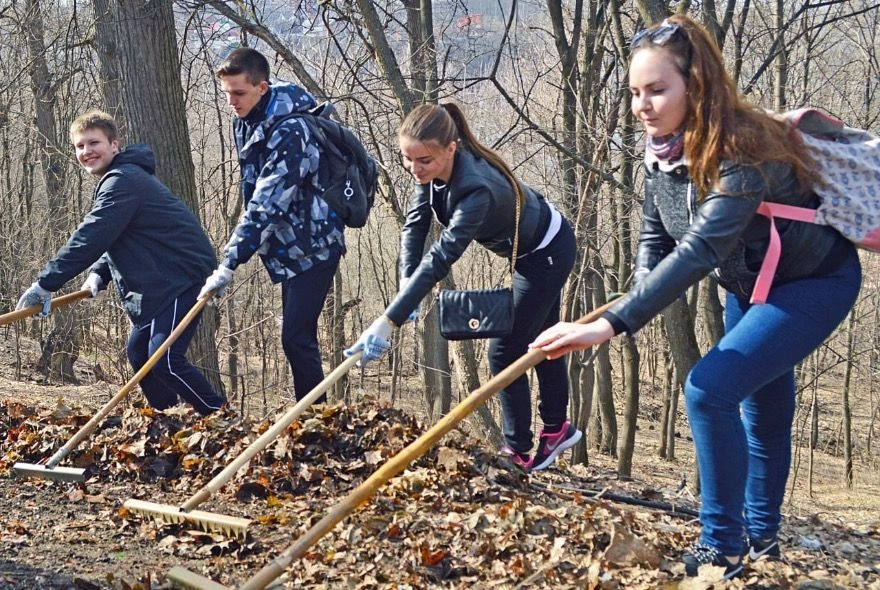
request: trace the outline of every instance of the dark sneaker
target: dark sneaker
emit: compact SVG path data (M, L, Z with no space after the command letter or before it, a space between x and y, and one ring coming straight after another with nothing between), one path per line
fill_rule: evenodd
M711 565L725 568L723 576L723 580L741 577L743 572L743 562L741 557L738 562L733 564L715 548L701 543L696 543L689 551L683 554L682 561L685 566L686 575L689 577L696 577L700 566L707 565Z
M514 450L505 444L499 451L499 454L509 458L514 464L520 467L527 472L531 470L533 462L528 453L521 453Z
M765 558L772 560L780 560L780 548L776 537L764 540L750 537L747 540L747 551L744 553L750 561L756 561Z
M557 432L549 433L542 429L539 438L539 442L537 450L532 462L532 470L541 470L550 466L561 453L575 445L582 438L582 433L566 420Z

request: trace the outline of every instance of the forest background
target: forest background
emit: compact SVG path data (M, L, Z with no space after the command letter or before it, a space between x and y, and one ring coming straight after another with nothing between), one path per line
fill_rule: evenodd
M321 343L328 368L340 364L344 350L396 294L398 238L413 182L397 158L396 128L403 115L421 102L455 100L463 107L478 137L502 153L523 180L538 189L572 221L578 237L578 260L562 297L565 319L575 319L604 303L609 293L626 290L640 221L643 136L631 114L625 74L632 33L679 10L701 20L722 48L731 73L743 93L756 104L779 111L817 106L858 127L877 130L880 79L878 3L861 0L726 2L474 0L334 1L210 0L3 0L0 4L0 101L0 303L7 311L90 208L94 180L78 169L68 137L69 121L88 108L99 107L118 116L127 143L146 142L158 153L158 176L194 209L220 252L241 212L230 117L212 71L233 47L254 46L269 55L275 77L302 85L320 100L333 100L342 119L356 131L383 168L377 204L365 229L347 231L348 250L321 318ZM722 332L722 304L715 284L704 280L637 335L569 358L572 420L588 434L573 454L576 462L588 462L591 452L615 458L618 475L632 477L634 463L689 456L686 421L678 404L684 374ZM876 485L880 309L877 280L880 257L864 254L865 281L857 305L835 335L800 365L795 464L793 480L812 495L813 469L818 466L837 489ZM205 313L191 357L245 415L266 416L292 399L289 372L280 344L280 294L256 259L240 269L225 296ZM433 299L425 299L419 319L396 334L390 356L337 383L330 398L351 402L370 392L433 422L488 377L484 341L448 343L439 336ZM48 384L81 382L73 363L88 365L91 382L121 383L131 376L123 348L130 328L118 300L111 295L56 311L50 319L7 328L8 337L40 341L39 359L16 344L16 375L24 380L34 365ZM490 288L506 282L505 261L473 247L441 287ZM470 431L496 446L500 440L498 408L492 400L469 420Z

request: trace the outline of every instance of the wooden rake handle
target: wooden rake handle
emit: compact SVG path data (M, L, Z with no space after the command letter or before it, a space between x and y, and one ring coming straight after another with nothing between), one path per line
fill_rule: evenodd
M101 420L105 418L115 406L125 398L130 392L146 375L201 311L214 294L213 290L205 297L198 300L187 314L183 317L178 325L135 374L90 420L75 433L72 438L52 456L46 465L49 469L54 467L96 429Z
M12 323L16 321L30 317L40 312L43 307L39 304L0 315L0 325L4 325ZM85 298L91 297L91 291L87 289L56 297L51 300L51 309L53 310Z
M337 381L348 372L351 367L361 358L363 351L357 351L353 356L349 357L328 375L303 398L276 420L273 425L262 434L231 462L207 484L197 492L180 507L182 511L190 511L203 502L216 492L232 478L239 469L267 446L285 430L319 397L325 392Z
M308 549L358 507L370 499L380 486L402 471L413 461L422 455L480 405L547 357L540 349L532 349L473 392L426 432L390 459L347 496L332 508L330 512L308 530L293 544L241 586L238 590L261 590L282 574L293 561L303 556ZM577 323L588 323L596 319L617 301L611 301L579 319Z

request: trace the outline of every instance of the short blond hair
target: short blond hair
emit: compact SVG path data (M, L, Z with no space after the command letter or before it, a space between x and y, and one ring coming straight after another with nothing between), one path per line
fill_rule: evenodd
M114 118L109 114L98 109L92 109L77 117L71 124L69 132L71 142L74 142L74 136L90 129L98 129L104 132L110 142L119 141L119 131Z

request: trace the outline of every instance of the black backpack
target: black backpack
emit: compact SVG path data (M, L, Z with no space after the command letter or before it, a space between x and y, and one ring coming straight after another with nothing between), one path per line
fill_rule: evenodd
M265 136L270 137L278 125L292 118L298 117L306 123L320 150L320 161L318 175L321 186L325 187L321 196L338 215L348 227L359 228L365 226L370 210L374 204L378 181L378 167L375 159L367 153L362 143L350 129L330 117L335 114L335 108L330 102L325 102L306 112L289 113L275 121Z

